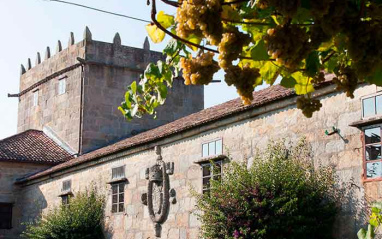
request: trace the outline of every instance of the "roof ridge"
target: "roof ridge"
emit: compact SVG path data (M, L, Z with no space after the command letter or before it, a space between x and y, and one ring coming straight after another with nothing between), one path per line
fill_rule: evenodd
M32 132L32 131L36 132L43 133L43 131L34 129L30 129L26 130L22 132L12 135L2 139L0 139L0 143L7 140L17 137L26 133Z

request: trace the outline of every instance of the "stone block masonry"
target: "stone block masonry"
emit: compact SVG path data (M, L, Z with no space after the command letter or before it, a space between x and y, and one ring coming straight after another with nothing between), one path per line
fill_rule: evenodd
M162 53L151 51L146 38L143 49L135 48L121 45L121 38L117 32L112 43L106 43L93 40L90 30L86 27L83 41L75 43L73 34L70 35L68 47L63 49L60 40L57 44L56 54L52 55L49 47L45 50L45 61L41 61L40 53L37 53L36 65L32 67L29 59L27 67L22 66L20 81L20 94L11 95L19 97L18 123L18 133L30 129L42 130L46 125L56 134L59 139L71 147L73 151L82 154L107 145L119 140L170 122L190 114L200 111L204 108L204 86L185 86L181 80L177 80L169 94L166 104L158 109L158 118L155 120L150 117L127 122L118 110L118 106L124 99L126 86L139 79L139 75L143 73L148 63L155 62L164 58ZM64 94L58 94L58 82L63 79L66 81L66 90Z

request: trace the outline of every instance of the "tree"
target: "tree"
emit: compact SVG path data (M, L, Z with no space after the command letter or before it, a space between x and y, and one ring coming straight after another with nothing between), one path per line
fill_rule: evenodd
M104 196L100 195L95 187L92 187L91 189L84 192L80 192L70 199L70 203L67 205L62 205L49 212L34 224L29 224L25 232L23 232L23 238L36 239L42 238L47 239L59 238L76 239L78 238L101 239L105 238L103 230L104 224L104 212L105 200Z
M338 211L334 176L331 168L314 168L309 159L306 141L302 141L295 147L286 147L283 142L271 143L269 147L256 157L252 166L248 169L246 164L232 162L225 167L222 180L212 180L210 194L197 195L197 214L201 222L201 233L203 238L218 239L269 239L278 238L291 239L295 238L304 239L311 239L332 238L334 220Z
M278 77L282 78L281 85L287 88L293 88L299 96L297 106L308 118L322 106L319 100L311 98L315 85L324 81L328 74L334 76L333 81L337 86L337 90L346 92L347 96L352 97L358 83L365 82L382 86L382 49L379 45L382 41L382 0L290 0L286 1L274 0L178 0L180 1L160 0L178 9L175 17L160 11L157 15L156 0L151 0L151 17L152 23L146 26L147 31L153 42L161 42L168 33L172 38L163 51L167 58L165 62L161 61L148 65L138 84L134 82L128 87L124 101L119 108L126 118L140 117L144 114L156 115L156 107L165 103L168 88L172 86L172 82L182 71L185 84L209 84L215 72L222 68L225 72L225 82L229 85L234 85L245 104L251 104L253 88L264 83L272 85ZM192 51L196 51L196 57L192 58ZM213 55L218 55L216 61Z

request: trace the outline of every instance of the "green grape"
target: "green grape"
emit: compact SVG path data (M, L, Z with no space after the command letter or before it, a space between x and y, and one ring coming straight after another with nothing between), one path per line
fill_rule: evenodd
M313 114L315 111L319 111L322 106L321 102L317 99L312 99L309 97L307 98L303 96L302 96L298 98L296 104L297 104L297 108L302 110L302 112L307 118L311 118Z
M311 81L312 84L319 84L325 81L326 80L325 78L325 74L324 72L320 72L316 74Z
M240 55L242 52L243 46L248 45L251 40L250 36L241 32L236 28L235 27L231 27L224 30L226 31L223 34L222 40L218 46L219 56L219 66L224 69L226 69L232 66L232 61L237 60Z
M259 69L255 68L251 68L248 64L242 68L238 66L231 66L226 69L225 80L225 81L229 86L234 85L244 104L247 105L251 104L251 100L253 100L253 93L257 80L260 76Z
M218 63L215 61L213 59L214 54L209 52L203 53L195 58L181 58L180 63L182 69L183 77L185 80L185 84L188 85L192 84L195 85L200 85L204 84L205 85L209 84L212 80L213 76L219 69Z
M297 67L301 62L309 53L311 47L309 41L309 36L304 28L294 25L287 24L285 25L280 25L273 29L269 29L264 37L264 39L268 48L268 54L279 63L284 65L289 68L293 69Z
M175 19L177 23L176 31L178 36L182 38L187 38L191 35L194 35L198 37L204 37L213 45L217 45L220 41L223 30L223 26L221 20L221 14L222 8L219 0L190 0L186 1L182 1L181 5L177 9L177 13Z
M336 77L333 78L333 82L337 85L337 90L346 92L346 96L351 97L349 98L354 98L354 94L353 94L358 84L358 77L355 71L351 67L347 66L340 66L339 70Z

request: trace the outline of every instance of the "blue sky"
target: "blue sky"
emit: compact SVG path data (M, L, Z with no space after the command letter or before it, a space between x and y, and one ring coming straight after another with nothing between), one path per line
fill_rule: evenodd
M0 0L0 28L2 32L0 39L0 70L1 74L0 101L0 139L16 134L17 120L17 112L18 98L7 98L7 93L19 93L19 86L20 64L26 65L27 59L31 57L33 67L38 50L43 58L46 47L50 46L52 52L55 52L57 41L60 39L66 49L70 31L74 33L76 42L82 40L85 26L89 26L94 39L111 43L116 32L120 33L122 40L122 44L135 47L142 47L144 39L147 35L145 29L145 23L100 13L85 9L44 0ZM146 5L146 0L67 0L69 1L145 19L150 19L150 7ZM236 90L232 87L228 87L224 82L205 87L205 106L209 107L237 97ZM175 9L167 6L159 5L158 10L163 10L167 13L175 13ZM155 44L151 43L151 49L161 51L165 44ZM214 79L222 79L222 75L218 74ZM170 38L166 37L165 42Z

